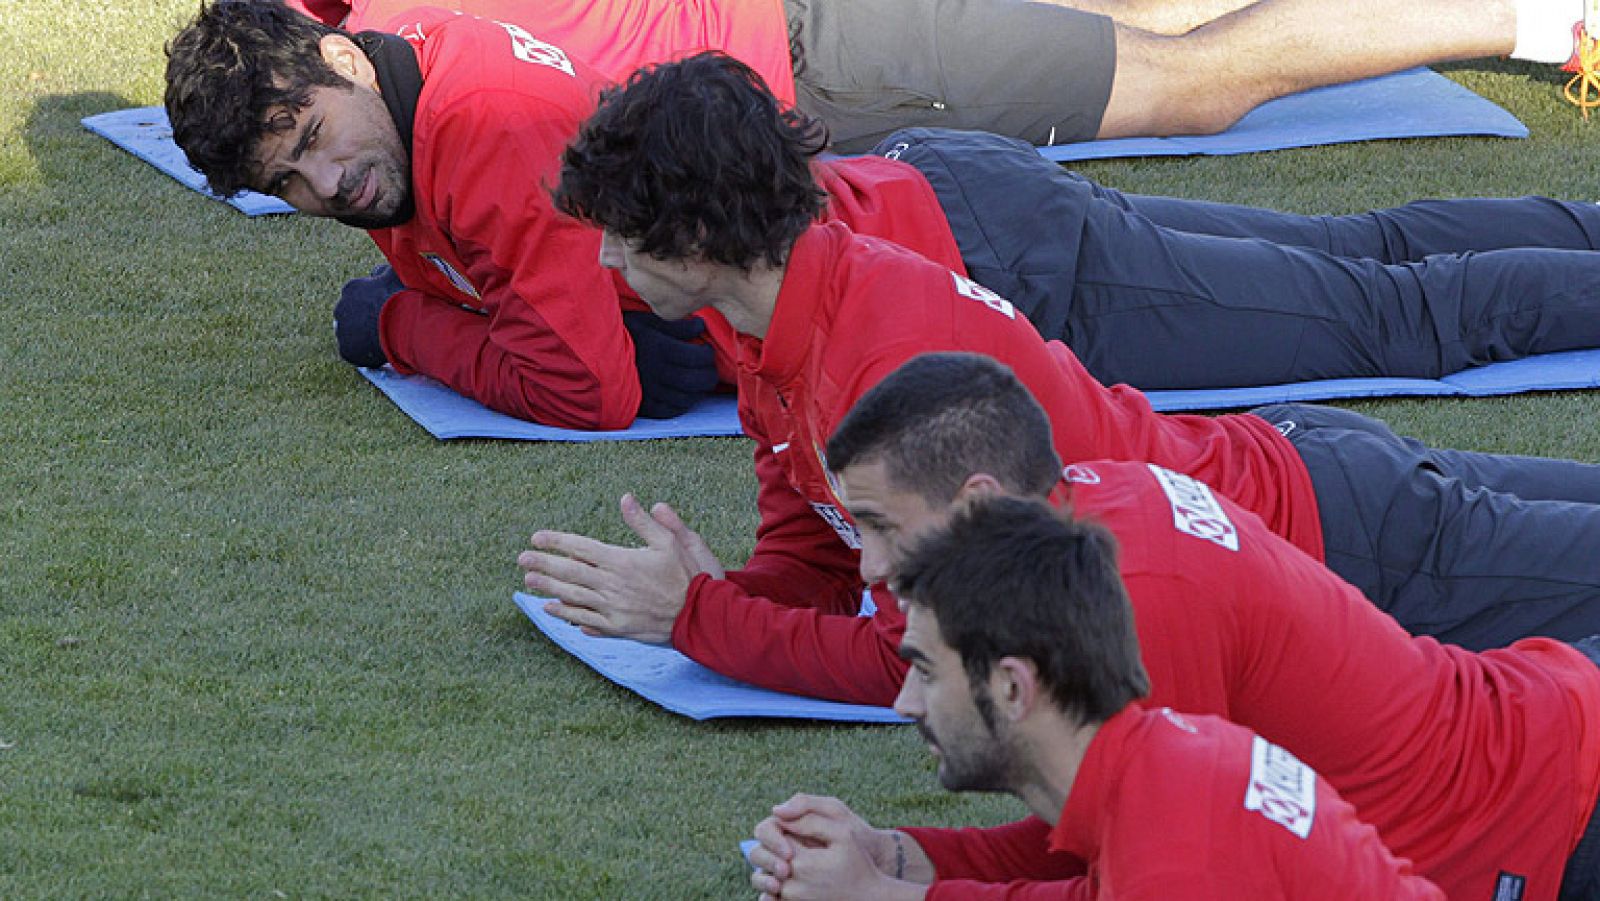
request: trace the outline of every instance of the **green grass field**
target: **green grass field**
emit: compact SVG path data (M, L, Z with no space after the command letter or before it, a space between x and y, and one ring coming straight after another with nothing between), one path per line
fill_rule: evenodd
M251 220L185 190L80 128L80 116L160 101L163 44L197 4L15 0L0 24L0 478L0 897L336 896L721 897L746 893L735 844L770 805L798 789L839 793L874 821L958 824L999 822L1021 812L1012 800L944 795L912 729L681 720L607 684L539 637L509 599L519 582L513 558L533 529L552 526L624 540L615 501L624 490L675 504L729 563L749 553L755 521L747 445L736 439L572 446L432 441L334 355L330 312L342 279L365 272L379 257L362 233L304 217ZM1497 63L1451 68L1449 74L1519 114L1535 134L1524 142L1470 139L1391 142L1238 158L1098 163L1084 171L1119 188L1336 213L1426 196L1536 193L1600 199L1595 130L1559 99L1555 72ZM1600 460L1593 393L1485 400L1372 403L1361 408L1436 444Z

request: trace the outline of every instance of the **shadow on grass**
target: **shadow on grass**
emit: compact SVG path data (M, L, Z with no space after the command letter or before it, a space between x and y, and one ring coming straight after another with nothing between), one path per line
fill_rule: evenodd
M38 99L28 113L23 132L24 142L45 184L51 186L70 182L79 176L83 165L94 162L93 154L99 154L102 148L122 152L85 129L80 120L87 116L131 107L136 105L123 95L102 91L90 91L80 93L47 95Z
M1563 85L1571 76L1555 65L1504 58L1481 58L1476 59L1434 64L1430 67L1441 73L1471 72L1488 73L1498 73L1523 77L1530 80Z

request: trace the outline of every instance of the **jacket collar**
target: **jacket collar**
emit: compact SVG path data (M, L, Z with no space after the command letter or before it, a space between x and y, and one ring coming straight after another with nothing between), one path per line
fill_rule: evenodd
M408 176L413 153L414 124L423 81L415 50L409 42L397 35L373 31L365 31L351 36L375 68L381 97L398 130L407 158ZM405 224L415 215L414 185L413 181L405 201L388 220L378 224L366 222L359 226L367 229L390 228Z
M819 329L826 330L827 325L820 322L820 310L831 298L832 273L837 261L833 252L838 243L837 232L848 230L840 223L814 223L800 237L791 248L772 318L764 340L740 334L740 368L776 388L784 388L800 377Z

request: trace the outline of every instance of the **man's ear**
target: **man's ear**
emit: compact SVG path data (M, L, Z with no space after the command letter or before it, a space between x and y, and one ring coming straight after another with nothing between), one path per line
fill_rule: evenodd
M354 41L344 34L326 34L319 40L319 49L323 60L338 74L359 86L375 90L378 88L375 69L366 55Z
M987 473L979 472L968 476L959 488L954 499L955 503L965 503L982 498L987 498L1003 496L1008 494L997 478Z
M991 669L989 686L996 713L1007 721L1015 724L1027 719L1043 698L1043 688L1039 681L1037 667L1032 660L1020 657L1006 656L999 659Z

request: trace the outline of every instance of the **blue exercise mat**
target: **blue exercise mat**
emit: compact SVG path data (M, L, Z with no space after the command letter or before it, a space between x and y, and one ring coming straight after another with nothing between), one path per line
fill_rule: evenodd
M790 718L875 723L899 723L906 722L889 708L833 702L762 689L722 676L668 647L620 639L595 638L584 635L579 629L545 613L541 606L548 601L518 592L514 600L544 635L609 680L675 713L699 720L722 717Z
M1600 388L1600 353L1599 349L1555 353L1477 367L1436 380L1400 378L1335 379L1267 386L1146 392L1154 409L1164 412L1252 407L1272 403L1402 396L1478 397L1535 391ZM361 373L416 422L438 439L471 438L559 441L626 440L741 435L734 397L711 397L685 415L671 420L638 419L628 430L590 432L539 425L495 412L431 379L420 376L400 376L387 369L361 369Z
M248 191L231 198L222 198L207 189L204 177L189 165L187 158L172 140L172 132L165 109L159 105L111 112L87 117L80 120L83 126L157 168L193 190L225 202L249 216L294 213L295 209L279 198Z
M1240 388L1151 391L1146 393L1153 407L1162 412L1259 406L1272 403L1398 396L1434 396L1479 397L1536 391L1600 388L1600 348L1547 354L1471 368L1436 380L1397 378L1369 378L1322 380L1291 384Z
M494 411L423 375L402 376L387 368L358 370L410 417L437 439L476 438L578 442L742 435L733 395L718 395L703 400L682 416L663 420L639 418L627 430L585 431L536 424Z
M1322 88L1270 101L1248 114L1230 130L1216 135L1161 138L1133 138L1077 143L1040 149L1045 158L1062 161L1123 157L1202 154L1223 155L1365 140L1462 135L1478 135L1522 138L1528 135L1526 127L1502 108L1429 69L1421 68L1372 79ZM195 190L208 194L203 180L172 141L170 126L163 107L153 106L106 113L84 118L81 124ZM278 198L248 192L226 201L249 216L293 211Z
M1519 120L1495 104L1430 69L1420 68L1361 81L1320 88L1271 100L1247 114L1229 130L1214 135L1102 140L1040 148L1041 155L1058 162L1124 157L1180 155L1228 155L1318 145L1384 139L1471 135L1525 138L1529 131Z

